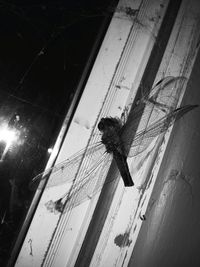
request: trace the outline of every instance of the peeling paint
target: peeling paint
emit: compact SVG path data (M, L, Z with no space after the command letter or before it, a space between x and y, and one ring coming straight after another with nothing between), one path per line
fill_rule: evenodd
M64 204L62 202L62 198L61 198L56 201L51 200L46 203L45 204L47 210L51 213L53 213L57 215L58 213L62 213L64 208Z
M134 17L138 14L139 10L138 9L134 9L130 7L125 7L125 13L129 16Z
M146 216L144 214L142 215L140 214L139 216L142 221L145 221L146 220Z
M129 237L130 233L128 232L123 233L125 234L119 234L119 235L115 237L114 242L116 245L117 246L121 248L128 246L130 246L130 245L132 242L133 241L129 239Z
M119 7L115 10L118 12L125 13L128 17L132 17L132 18L137 16L137 15L139 11L139 9L135 9L130 7L131 6L122 6L120 7Z
M187 186L189 188L192 200L193 200L193 191L191 183L189 178L184 175L183 172L176 169L172 169L170 172L170 173L167 178L164 182L164 184L172 182L172 181L177 182L181 182L181 181L185 183Z
M28 242L30 247L30 251L29 255L33 256L32 242L32 238L31 240L30 238Z
M79 125L87 129L90 129L90 125L88 120L83 118L79 116L77 117L75 117L74 122Z

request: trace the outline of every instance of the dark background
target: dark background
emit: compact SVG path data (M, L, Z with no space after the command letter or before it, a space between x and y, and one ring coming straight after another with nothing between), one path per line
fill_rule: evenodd
M10 128L19 129L21 142L13 145L0 162L0 266L5 266L34 194L27 186L33 177L43 170L49 157L48 148L53 147L63 121L74 95L79 81L103 22L106 18L108 24L117 1L106 0L64 1L58 0L46 1L26 0L18 1L0 1L0 125L5 122ZM0 158L2 155L6 144L0 141Z

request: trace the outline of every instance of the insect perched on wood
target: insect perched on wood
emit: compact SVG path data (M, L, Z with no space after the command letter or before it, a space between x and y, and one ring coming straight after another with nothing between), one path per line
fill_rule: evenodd
M67 160L56 165L33 178L31 185L46 179L51 176L45 187L50 187L60 185L64 183L71 183L70 188L67 193L56 201L50 200L46 205L47 209L52 212L60 212L69 210L86 200L91 198L95 193L101 189L105 181L106 174L108 171L113 158L116 163L125 186L133 186L134 183L128 168L127 157L133 157L144 151L148 148L153 139L161 134L166 132L169 127L186 113L198 106L196 105L187 105L182 107L176 108L183 84L187 80L183 77L174 77L168 76L159 81L153 88L138 101L134 108L130 111L127 119L122 119L110 117L102 118L98 124L98 128L102 135L99 142L93 143L69 158ZM42 188L39 184L38 189Z

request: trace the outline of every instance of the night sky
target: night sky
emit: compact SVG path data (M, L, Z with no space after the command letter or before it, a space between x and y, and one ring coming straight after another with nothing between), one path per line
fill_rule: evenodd
M14 129L18 134L18 141L12 144L6 152L6 142L0 137L0 216L1 220L0 229L0 266L5 266L25 215L31 202L34 192L30 191L28 185L31 179L44 169L49 156L48 150L54 143L68 109L85 66L104 19L110 19L117 1L86 0L76 1L61 0L43 1L31 0L11 1L0 1L0 130L1 135L1 125L6 125L10 129Z

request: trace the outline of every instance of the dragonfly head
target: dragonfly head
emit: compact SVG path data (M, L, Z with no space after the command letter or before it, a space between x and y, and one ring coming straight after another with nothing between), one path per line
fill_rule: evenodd
M106 129L111 128L115 128L117 130L121 128L121 124L118 118L106 117L107 118L102 118L98 124L98 127L99 131L104 132Z
M103 132L105 130L107 122L107 118L102 118L98 124L98 127L99 131Z

